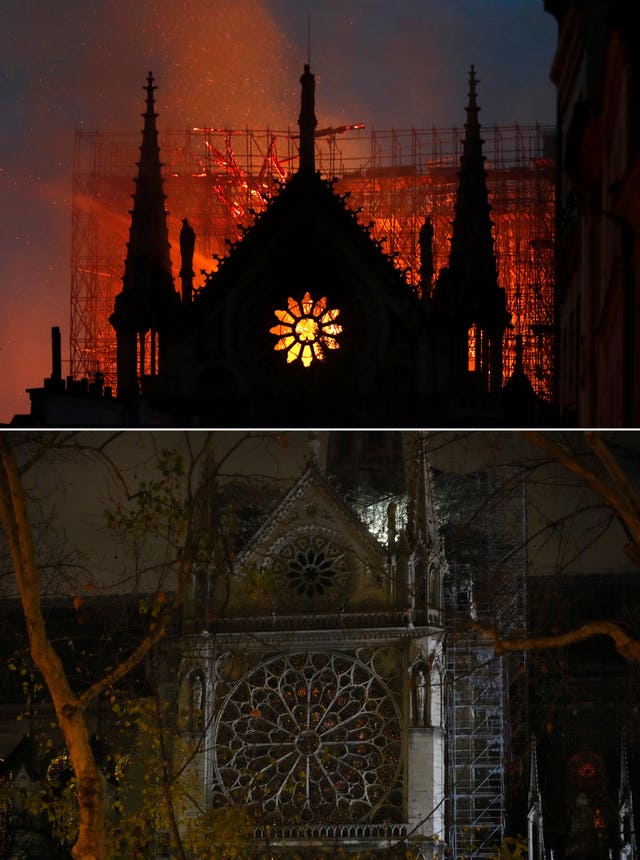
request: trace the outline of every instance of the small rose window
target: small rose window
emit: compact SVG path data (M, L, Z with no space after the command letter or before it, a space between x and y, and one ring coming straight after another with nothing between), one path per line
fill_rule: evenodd
M287 363L291 363L299 359L305 367L309 367L314 360L325 361L325 350L335 350L341 348L336 338L342 331L342 326L334 322L340 313L340 309L327 309L327 299L323 296L315 303L307 291L300 302L288 297L288 309L273 311L280 323L270 328L270 332L278 337L274 351L286 350Z

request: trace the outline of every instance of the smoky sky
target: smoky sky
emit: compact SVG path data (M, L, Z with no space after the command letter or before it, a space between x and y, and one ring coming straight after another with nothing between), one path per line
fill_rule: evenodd
M60 325L63 339L63 373L67 373L70 324L71 216L74 135L76 130L137 132L141 129L145 78L150 69L156 78L159 129L199 126L295 128L299 108L298 79L308 53L317 79L316 110L321 125L361 122L376 129L462 125L469 65L475 64L484 125L554 123L554 93L548 77L556 39L555 21L543 11L542 0L319 0L103 0L4 0L0 5L0 260L0 424L29 409L25 388L39 385L50 372L50 327Z

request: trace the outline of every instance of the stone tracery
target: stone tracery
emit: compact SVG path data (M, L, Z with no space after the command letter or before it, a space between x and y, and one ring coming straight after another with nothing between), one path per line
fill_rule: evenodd
M249 805L276 822L311 823L324 820L347 822L376 820L376 813L383 809L385 820L401 807L401 721L397 702L388 686L373 668L374 655L368 662L343 654L324 652L298 652L270 658L248 672L234 687L223 703L216 729L216 779L224 794L236 802Z

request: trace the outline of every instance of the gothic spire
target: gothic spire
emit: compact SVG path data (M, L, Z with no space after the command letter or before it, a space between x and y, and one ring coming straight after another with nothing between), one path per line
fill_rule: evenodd
M444 330L449 346L449 374L444 373L445 384L459 394L473 380L478 390L497 396L502 387L502 338L511 318L506 308L505 292L498 283L486 172L484 167L483 142L480 132L479 111L477 100L475 67L470 67L467 115L455 207L448 267L441 270L433 295L432 307L440 328Z
M146 88L146 110L144 114L144 124L133 203L132 216L123 283L124 291L139 288L157 290L170 286L173 290L167 220L162 175L156 123L157 114L154 109L154 87L152 72L148 73Z
M537 746L535 736L532 735L531 739L530 756L530 776L528 798L529 807L535 806L540 807L541 805L538 771L537 752Z
M414 455L408 478L408 509L407 534L411 546L421 545L427 548L436 547L438 536L431 470L428 452L427 437L424 432L419 432L416 437Z
M119 398L128 400L137 396L142 391L146 378L161 375L166 368L167 353L165 335L175 321L178 297L173 284L166 212L154 106L154 87L152 73L149 71L146 88L146 106L133 205L122 292L116 296L115 309L109 320L116 332L117 344L117 385Z
M479 110L477 100L475 68L470 67L467 115L461 160L449 260L449 269L470 306L471 316L482 313L481 308L485 295L498 289L497 276L488 190L484 165L483 140L480 133ZM466 311L462 306L461 313Z
M315 76L311 73L309 64L305 64L303 73L300 79L301 89L301 108L298 122L300 130L299 147L299 171L306 174L315 172L315 129L317 125L317 120L315 114Z
M629 772L629 764L626 737L623 733L621 740L620 780L619 789L619 830L623 852L620 856L637 857L637 846L634 819L634 807Z
M206 622L213 591L212 584L212 571L219 573L218 567L222 557L222 542L219 524L219 501L217 481L217 465L214 438L212 435L207 441L201 458L199 479L193 502L191 528L192 576L190 587L185 594L185 623L190 630L202 629Z
M532 735L530 753L530 781L528 797L528 813L527 817L528 829L528 857L532 860L544 860L545 856L544 839L544 827L542 811L542 799L539 785L536 738Z

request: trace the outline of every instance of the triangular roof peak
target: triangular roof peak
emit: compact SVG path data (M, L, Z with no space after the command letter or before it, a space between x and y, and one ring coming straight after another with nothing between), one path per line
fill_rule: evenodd
M335 517L333 528L340 528L358 540L366 543L377 553L383 549L370 533L357 514L338 494L329 483L322 471L313 453L301 475L274 511L257 531L236 558L236 567L241 568L258 548L268 543L281 532L284 525L291 518L295 518L296 508L301 505L306 508L306 513L328 524L327 514L330 510ZM314 506L312 511L310 505Z

